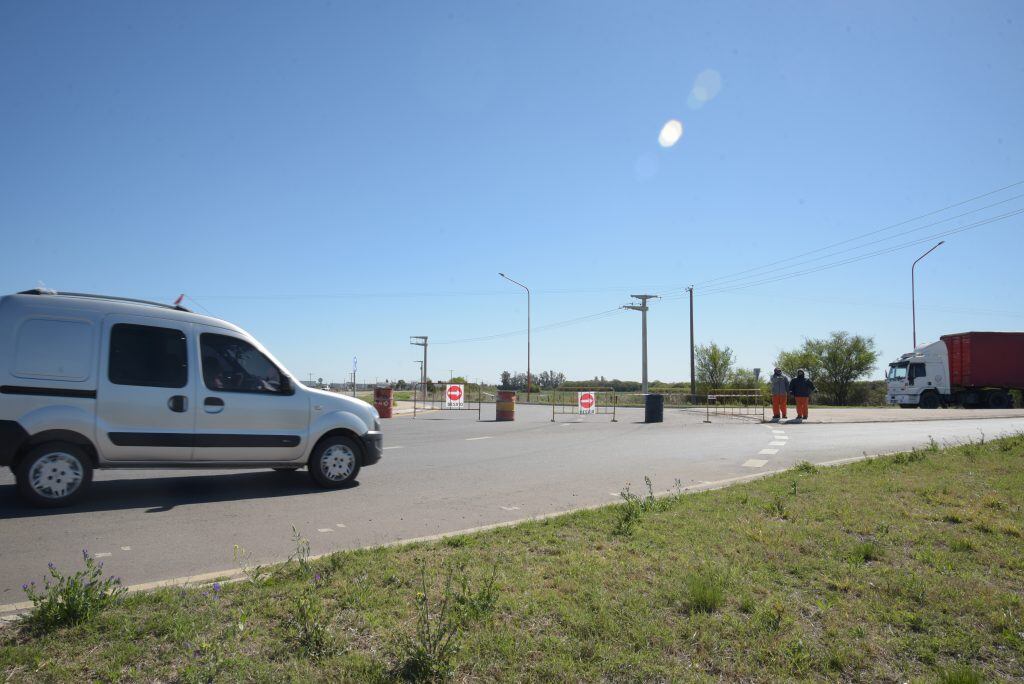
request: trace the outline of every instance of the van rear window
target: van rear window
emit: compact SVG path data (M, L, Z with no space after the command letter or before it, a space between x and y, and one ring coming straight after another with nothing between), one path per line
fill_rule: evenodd
M31 318L24 321L18 329L11 369L12 374L16 377L73 381L84 381L90 377L93 364L93 325L88 321L42 318Z
M131 324L115 324L111 331L109 366L108 374L111 384L172 388L183 388L188 382L186 339L184 332L177 329Z

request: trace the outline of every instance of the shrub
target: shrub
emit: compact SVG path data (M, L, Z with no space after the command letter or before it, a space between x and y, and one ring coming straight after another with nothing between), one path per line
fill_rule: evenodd
M21 586L34 606L25 620L31 626L44 632L57 627L78 624L89 620L118 600L126 591L118 577L103 577L103 563L98 562L83 549L82 554L85 568L66 577L52 562L48 564L50 577L44 579L43 589L38 589L35 582Z

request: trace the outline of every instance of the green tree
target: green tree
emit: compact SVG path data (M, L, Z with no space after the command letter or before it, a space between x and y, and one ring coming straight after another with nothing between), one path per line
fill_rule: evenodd
M732 373L729 379L729 387L737 389L757 389L762 388L764 384L762 380L757 377L751 369L741 368L736 368Z
M719 347L716 343L712 342L707 345L698 345L695 350L696 379L704 393L714 389L725 388L731 374L734 361L734 354L730 347Z
M844 405L849 401L853 383L873 371L879 355L873 338L851 334L845 331L838 331L823 339L806 339L801 347L795 350L781 352L775 364L792 376L799 368L804 368L815 383L819 391L826 393L835 404Z

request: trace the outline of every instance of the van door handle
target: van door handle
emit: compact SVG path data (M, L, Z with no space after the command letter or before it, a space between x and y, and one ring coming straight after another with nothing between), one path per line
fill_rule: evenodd
M186 411L188 403L187 401L187 397L183 395L175 395L170 397L167 404L169 409L172 411L181 413Z
M204 400L204 410L208 413L219 413L224 410L225 403L220 397L206 397Z

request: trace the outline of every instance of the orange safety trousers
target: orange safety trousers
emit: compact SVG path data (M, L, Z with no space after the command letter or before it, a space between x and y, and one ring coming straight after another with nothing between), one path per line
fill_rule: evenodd
M772 394L772 403L773 417L777 418L780 417L780 412L783 418L787 417L787 395L783 394Z
M809 397L795 397L796 402L797 412L799 418L808 419L808 411Z

